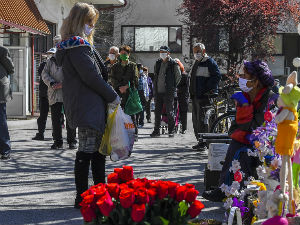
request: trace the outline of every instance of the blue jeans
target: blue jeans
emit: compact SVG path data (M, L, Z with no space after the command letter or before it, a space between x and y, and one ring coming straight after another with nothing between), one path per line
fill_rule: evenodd
M8 130L6 112L6 103L0 103L0 154L5 154L10 153L11 147L10 142L10 138Z

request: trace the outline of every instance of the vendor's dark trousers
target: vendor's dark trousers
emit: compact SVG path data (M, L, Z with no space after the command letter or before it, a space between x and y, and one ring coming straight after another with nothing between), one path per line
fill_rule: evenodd
M135 134L138 135L138 115L136 114L132 115L131 114L131 118L135 127Z
M93 180L95 185L99 183L105 183L105 156L100 154L98 151L93 153L87 153L80 151L79 150L76 154L75 165L74 170L75 176L76 194L76 198L78 199L82 193L88 189L88 181L89 169L91 163L91 167L93 178Z
M187 128L187 118L188 106L189 102L188 100L188 96L182 96L178 94L179 113L180 120L182 125L182 130L186 130Z
M249 147L250 150L251 146L243 144L234 140L232 140L229 146L225 159L220 176L219 180L219 184L220 186L224 183L226 182L227 176L229 172L229 169L236 153L238 150L244 147ZM254 157L250 156L249 157L247 152L240 152L238 161L240 162L241 170L245 175L242 180L245 180L250 176L257 178L256 168L259 164L258 159ZM232 180L232 177L229 178Z
M40 97L39 101L39 105L40 115L38 119L37 120L38 130L39 134L43 135L45 131L46 124L49 111L49 104L48 97Z
M149 101L146 101L145 107L146 117L147 120L151 120L151 107L150 109L151 105L151 100L147 100Z
M52 131L53 140L57 143L63 143L62 134L62 122L63 116L62 111L63 103L61 102L54 103L56 104L51 105L51 114L53 133ZM69 144L78 142L76 140L76 129L71 129L68 124L68 119L66 123L67 133L67 143Z
M202 107L209 105L209 101L208 98L197 99L195 96L192 100L192 108L193 106L192 113L192 120L194 132L196 139L199 140L199 133L203 133L207 132L205 126L204 122L205 114L206 113L204 108Z
M0 154L9 154L11 150L10 138L7 123L6 107L6 103L0 103Z
M168 120L168 127L169 133L175 132L174 131L175 124L174 109L174 96L173 94L169 95L164 93L163 94L159 93L155 95L155 125L154 130L159 130L161 122L161 118L162 114L163 104L165 104L166 108L166 112Z

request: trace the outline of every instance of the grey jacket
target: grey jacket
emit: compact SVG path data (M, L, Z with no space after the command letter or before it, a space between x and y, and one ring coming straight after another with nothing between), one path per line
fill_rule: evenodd
M83 43L82 45L72 46L71 47L72 39L69 40L61 43L60 42L58 50L56 53L56 57L58 64L62 66L64 75L63 84L63 99L65 111L67 117L71 128L82 127L87 127L92 128L104 133L106 122L106 111L107 103L113 102L116 98L117 94L113 89L103 78L94 53L95 49L88 45Z
M53 56L49 59L48 59L42 73L42 78L44 82L48 87L48 95L49 105L52 105L56 103L57 102L63 102L63 96L62 89L58 89L54 90L51 85L55 83L59 83L63 81L63 74L62 67L59 67L56 61L56 60L55 56Z
M10 75L12 75L14 72L14 66L8 50L8 49L2 46L0 46L0 103L5 103L11 100L12 98L12 92L10 86L9 74Z

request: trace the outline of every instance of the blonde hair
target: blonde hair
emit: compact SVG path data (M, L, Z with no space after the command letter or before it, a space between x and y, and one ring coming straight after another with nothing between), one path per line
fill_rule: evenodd
M89 36L86 36L84 32L85 24L89 24L91 23L96 24L97 21L99 17L99 11L92 5L85 3L77 2L72 8L67 18L64 19L60 32L62 37L62 40L66 40L72 37L73 36L79 36L85 39L92 45L93 45L94 28L93 30Z

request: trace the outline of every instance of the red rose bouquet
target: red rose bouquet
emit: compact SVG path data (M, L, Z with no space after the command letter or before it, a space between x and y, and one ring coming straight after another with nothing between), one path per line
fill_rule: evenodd
M123 166L123 168L115 168L113 173L109 174L107 178L107 184L101 183L93 186L82 194L81 211L83 217L86 224L109 224L113 225L140 224L148 225L153 224L157 225L162 224L162 225L173 224L171 225L187 224L188 220L194 218L199 215L204 206L200 201L195 199L199 193L192 184L181 185L171 181L149 180L145 178L141 179L134 179L132 166Z

